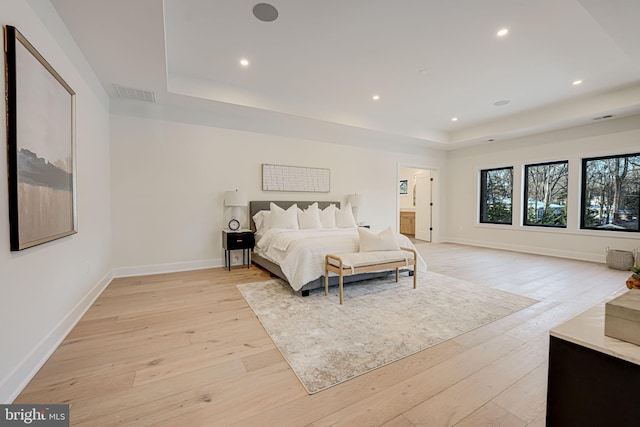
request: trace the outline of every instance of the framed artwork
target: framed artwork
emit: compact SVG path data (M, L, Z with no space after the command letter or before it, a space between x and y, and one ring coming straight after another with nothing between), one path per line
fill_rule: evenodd
M9 197L10 247L12 251L17 251L77 233L75 166L75 92L14 26L4 26L5 40L8 165Z
M328 193L330 190L330 169L324 168L317 168L303 167L280 165L262 164L262 191L269 191L313 192L323 192Z
M400 180L400 193L401 195L405 195L408 194L408 180Z

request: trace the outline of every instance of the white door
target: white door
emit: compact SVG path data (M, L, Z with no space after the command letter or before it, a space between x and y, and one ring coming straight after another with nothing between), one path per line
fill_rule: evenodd
M432 236L432 175L430 170L426 170L421 173L416 175L415 194L416 217L415 220L415 238L421 240L431 242Z

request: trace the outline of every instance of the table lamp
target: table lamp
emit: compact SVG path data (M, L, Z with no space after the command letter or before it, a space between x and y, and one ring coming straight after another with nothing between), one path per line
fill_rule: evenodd
M229 229L235 231L240 228L240 221L238 218L237 209L240 207L246 207L248 200L246 192L233 191L225 191L225 197L224 201L226 207L231 207L232 211L232 219L229 221L228 226Z
M354 217L357 225L358 223L358 211L360 206L362 206L364 198L362 194L358 194L356 193L347 196L347 201L351 204Z

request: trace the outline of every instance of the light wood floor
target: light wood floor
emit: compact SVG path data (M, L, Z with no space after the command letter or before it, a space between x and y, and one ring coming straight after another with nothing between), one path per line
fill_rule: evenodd
M312 396L306 393L234 285L270 278L258 268L219 269L114 280L14 403L71 403L71 425L86 426L128 425L189 426L404 426L544 426L549 330L621 289L629 273L608 269L605 265L448 244L418 244L418 248L433 271L537 299L541 302L500 320Z

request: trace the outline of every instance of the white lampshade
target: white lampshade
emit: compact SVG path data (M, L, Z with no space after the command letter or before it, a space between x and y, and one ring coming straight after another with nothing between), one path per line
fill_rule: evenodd
M233 191L225 191L225 206L230 207L246 207L248 202L248 198L246 193L237 190Z
M364 198L362 194L359 194L355 193L357 194L352 194L347 196L347 200L351 205L353 207L358 207L362 206Z
M358 217L359 207L362 206L364 198L362 194L356 194L358 193L354 194L351 194L347 196L347 202L351 205L354 218L356 222L357 224L358 222Z

